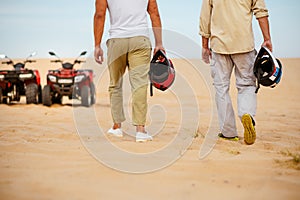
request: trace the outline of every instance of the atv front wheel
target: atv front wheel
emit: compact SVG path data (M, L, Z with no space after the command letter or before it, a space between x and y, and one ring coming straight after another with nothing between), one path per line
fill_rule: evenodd
M42 97L42 99L43 105L47 106L51 106L52 105L52 101L51 90L50 85L45 85L47 86L44 86L42 94L43 99Z
M32 83L28 85L27 84L25 93L26 97L26 103L28 104L32 104L32 103L36 104L37 102L38 91L38 87L37 84L33 83Z
M3 97L2 88L0 88L0 104L4 103L3 102Z
M91 104L91 94L90 87L86 85L84 85L81 89L81 100L82 106L89 107Z
M62 104L62 96L56 96L58 97L54 97L52 100L52 103L57 104Z
M90 87L91 93L90 91L91 95L90 93L91 97L91 103L92 105L96 103L96 91L94 83L92 82L90 86L92 87Z
M38 102L39 104L42 103L42 88L40 84L38 87Z
M3 89L1 87L0 89L0 104L3 104L1 103L6 104L7 104L8 100L7 101L8 98L4 96L8 96L7 95L4 91L3 93Z

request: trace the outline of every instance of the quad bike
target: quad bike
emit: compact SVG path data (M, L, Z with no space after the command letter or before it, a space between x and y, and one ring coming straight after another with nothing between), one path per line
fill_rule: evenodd
M54 56L58 59L50 61L56 63L61 63L62 68L55 70L48 70L47 79L47 85L44 86L43 91L43 96L42 100L44 105L50 106L54 103L62 104L62 97L67 95L69 99L77 99L81 100L82 107L83 106L89 107L95 103L95 87L93 81L93 70L87 69L73 69L75 64L79 64L86 61L79 60L80 57L85 55L88 52L84 51L75 59L74 63L64 62L53 52L49 52L50 56Z
M28 59L36 54L34 52L29 55L26 60L22 62L14 63L12 59L11 59L5 55L0 55L0 59L6 59L8 60L1 63L14 66L12 70L0 70L0 104L3 103L7 104L13 101L20 101L22 95L26 96L26 104L37 103L42 103L42 96L41 92L42 92L40 80L40 75L38 70L33 70L25 68L26 63L32 63L37 61Z

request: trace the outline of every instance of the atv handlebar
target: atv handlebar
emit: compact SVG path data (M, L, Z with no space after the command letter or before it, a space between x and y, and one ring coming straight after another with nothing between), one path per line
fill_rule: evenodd
M11 61L6 61L2 62L2 64L6 64L9 65L14 63Z
M27 63L32 63L37 61L35 60L30 60L29 58L35 55L36 53L34 52L30 54L24 61L16 63L16 64L13 62L13 60L5 55L1 54L0 57L2 59L6 59L4 58L8 59L8 61L0 62L3 64L11 65L16 66L14 65L21 64L25 65Z
M58 63L58 62L62 63L62 61L60 60L51 60L50 62Z
M54 56L58 59L54 60L50 61L50 62L57 63L65 64L54 52L50 51L49 54L52 56ZM87 51L83 51L74 61L73 65L78 64L86 62L84 61L79 60L78 61L79 57L86 55Z
M25 63L33 63L37 61L35 60L29 60L25 61Z
M75 64L85 63L87 61L75 60L74 63Z

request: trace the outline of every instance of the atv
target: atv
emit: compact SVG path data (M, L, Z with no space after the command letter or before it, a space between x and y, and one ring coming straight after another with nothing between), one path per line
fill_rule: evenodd
M25 68L25 64L36 62L35 60L30 60L30 57L34 56L35 52L29 55L26 60L22 62L14 63L12 59L11 59L5 55L0 55L0 59L7 59L7 61L3 61L2 64L12 65L14 69L10 70L0 70L0 104L3 103L7 104L13 101L20 101L22 95L26 95L26 103L28 104L35 103L33 104L42 103L42 96L41 92L42 92L40 80L40 75L38 70L34 70Z
M66 96L70 99L76 99L81 100L82 106L88 107L94 104L96 99L95 96L95 87L93 81L93 70L89 69L73 69L74 65L86 62L78 59L84 55L88 52L84 51L75 59L73 63L68 62L64 62L53 52L49 52L50 55L56 57L56 60L52 60L51 62L56 63L61 63L62 68L55 70L48 70L47 77L47 85L44 86L43 91L43 96L42 101L45 106L50 106L54 103L62 104L62 97Z

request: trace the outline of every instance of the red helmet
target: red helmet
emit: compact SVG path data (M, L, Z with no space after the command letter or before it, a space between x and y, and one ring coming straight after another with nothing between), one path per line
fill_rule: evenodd
M153 57L150 64L149 79L150 77L150 95L153 96L153 91L152 86L153 86L158 89L164 91L170 87L174 81L175 77L175 70L173 65L170 59L168 59L163 51L160 50L156 52L156 53Z

